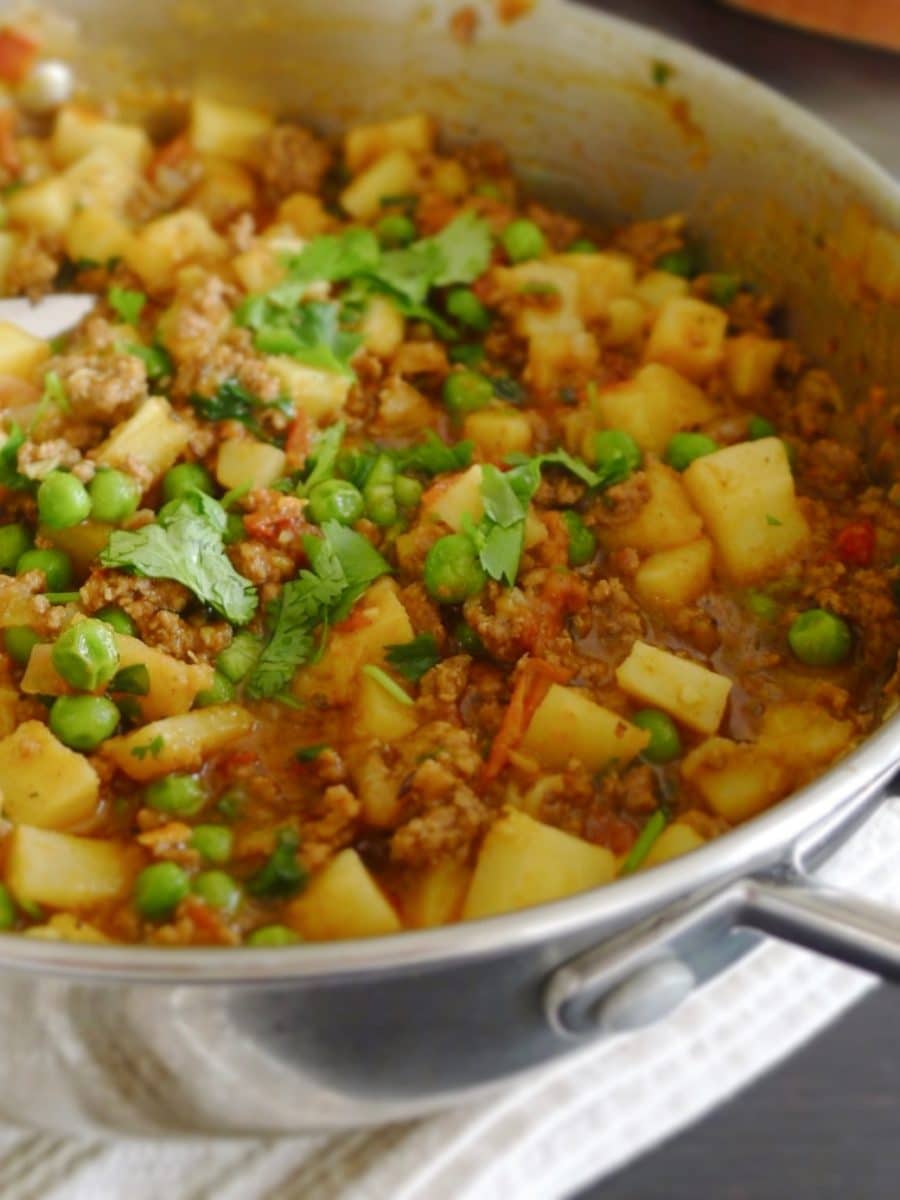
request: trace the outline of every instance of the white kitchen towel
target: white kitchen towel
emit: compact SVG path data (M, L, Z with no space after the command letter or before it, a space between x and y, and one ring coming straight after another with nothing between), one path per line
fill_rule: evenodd
M297 1200L503 1200L556 1200L620 1167L698 1119L812 1037L874 984L870 977L803 951L768 941L691 998L666 1021L647 1030L603 1042L489 1099L429 1119L360 1133L263 1141L100 1141L11 1131L0 1134L0 1196L5 1200ZM900 906L900 801L891 801L825 866L823 879L873 899Z

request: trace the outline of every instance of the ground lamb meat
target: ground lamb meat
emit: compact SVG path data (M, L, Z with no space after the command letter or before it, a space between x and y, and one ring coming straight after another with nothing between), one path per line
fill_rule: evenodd
M622 483L611 487L602 493L584 514L585 523L590 527L601 528L623 524L635 518L646 504L650 496L650 487L645 472L636 472Z
M80 593L82 605L90 614L109 605L117 605L127 612L138 625L161 610L179 613L186 608L191 598L189 590L175 581L148 579L113 570L98 569L92 572L82 587Z
M14 255L5 276L4 287L5 293L11 295L25 295L34 300L38 299L49 292L58 272L62 254L57 247L40 238L29 236L21 244Z
M65 439L60 438L42 442L26 441L20 446L17 456L18 469L24 476L35 481L44 479L48 474L62 467L73 468L81 462L81 454Z
M612 247L636 259L639 269L650 270L663 255L682 249L684 242L684 218L678 214L658 220L636 222L617 231L612 238Z
M280 381L266 364L264 357L254 350L249 332L242 329L234 329L227 332L223 340L212 346L204 356L187 360L179 365L172 387L173 396L186 399L194 395L211 397L226 380L232 379L259 401L270 403L277 399L282 390ZM281 426L285 424L284 418L279 414ZM265 419L269 414L264 412L260 415Z
M229 556L237 572L258 586L282 582L292 577L296 572L296 561L289 553L258 540L240 541L227 549Z
M262 150L262 176L269 201L275 203L295 192L315 193L319 191L324 177L332 165L332 152L328 145L304 127L293 124L280 124L266 136Z
M345 784L335 784L325 789L311 814L302 819L300 831L303 861L311 869L317 869L354 840L358 833L361 810L360 801Z
M824 438L809 444L801 444L797 449L806 490L827 499L832 500L850 495L862 482L864 469L860 456L855 450L835 440Z
M97 355L72 354L52 358L46 366L59 375L73 413L82 420L99 422L105 425L114 424L135 409L148 395L148 384L145 365L138 357L131 355Z
M423 584L417 582L402 588L399 593L399 597L409 617L416 634L427 633L434 637L439 649L446 645L447 635L437 605L430 599Z
M468 683L472 659L467 655L455 655L442 661L429 671L422 678L419 707L431 717L453 721L458 719L460 702Z
M231 639L231 628L224 622L202 625L194 625L173 612L164 610L141 615L140 619L135 618L142 640L181 661L193 662L199 660L212 661Z

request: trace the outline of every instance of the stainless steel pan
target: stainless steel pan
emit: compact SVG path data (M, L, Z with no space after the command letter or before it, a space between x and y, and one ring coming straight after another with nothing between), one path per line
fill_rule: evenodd
M656 1018L752 944L755 930L772 934L900 978L900 923L893 914L817 888L807 875L885 795L900 757L900 725L896 717L853 754L792 800L686 858L599 891L513 916L388 939L272 950L184 951L75 946L12 938L0 940L0 1118L63 1129L113 1128L134 1133L250 1133L339 1128L421 1114L570 1051L594 1036ZM150 81L173 82L337 122L424 107L439 115L454 137L489 136L504 142L531 184L555 200L610 218L685 210L719 262L774 291L792 315L792 333L815 353L829 354L849 389L900 378L900 307L882 295L875 254L900 226L900 190L878 168L810 117L736 73L663 37L551 0L514 26L500 27L487 12L474 46L458 46L446 32L452 5L354 0L153 0L68 0L52 37L78 60L82 79L103 89L128 82L134 106L147 108ZM665 89L652 83L658 60L672 68ZM859 283L867 250L870 288Z

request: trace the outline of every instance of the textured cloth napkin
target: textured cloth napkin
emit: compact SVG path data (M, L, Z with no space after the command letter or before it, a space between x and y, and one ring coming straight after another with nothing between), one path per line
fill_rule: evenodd
M265 1141L99 1141L11 1131L0 1134L0 1196L8 1200L228 1200L467 1200L556 1200L618 1168L690 1124L808 1040L874 985L871 977L786 945L767 941L695 995L665 1022L646 1030L599 1043L495 1097L429 1119L358 1133ZM822 870L823 879L875 900L900 905L900 800L889 801Z

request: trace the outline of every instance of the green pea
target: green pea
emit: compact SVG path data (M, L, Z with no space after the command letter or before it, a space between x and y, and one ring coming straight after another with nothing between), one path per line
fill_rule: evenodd
M232 831L224 825L202 824L194 827L190 841L190 846L198 852L205 861L219 865L228 862L232 854L234 837Z
M708 295L713 302L722 307L726 307L732 303L740 290L741 282L739 276L723 273L710 275L708 281Z
M443 387L443 399L449 410L455 414L461 415L482 409L491 403L494 397L494 389L490 380L480 373L466 369L448 374Z
M479 593L485 586L487 577L471 539L464 534L451 534L441 538L429 549L424 566L424 583L429 594L440 603L457 604Z
M3 884L0 884L0 931L8 931L15 927L17 916L15 904L9 891Z
M241 889L234 879L224 871L216 870L202 871L193 879L192 891L209 906L229 914L233 913L241 902Z
M776 435L776 426L770 421L757 415L752 415L748 423L748 436L750 440L758 440Z
M95 691L111 680L119 666L119 655L112 627L105 622L95 619L87 619L73 624L60 635L53 646L51 654L54 667L66 683L81 691Z
M676 725L666 713L656 709L644 709L632 716L632 723L650 734L650 740L643 752L643 757L650 762L657 764L664 764L672 761L680 755L682 750L681 741Z
M6 651L15 663L22 665L27 663L34 646L40 643L42 639L34 630L27 626L11 626L4 629L4 640Z
M8 573L14 571L20 558L32 546L32 540L29 532L24 524L17 523L0 526L0 571Z
M49 722L51 730L62 743L72 749L90 753L115 732L120 720L119 708L110 700L103 696L80 695L76 696L60 696L54 702L50 711Z
M422 485L413 477L405 475L397 475L394 484L394 494L398 504L403 509L410 510L415 508L419 503L422 493Z
M383 527L389 526L397 520L398 510L394 489L396 467L392 458L386 454L381 454L376 459L371 469L363 489L363 494L367 515L374 524Z
M150 808L172 815L191 816L198 812L206 802L207 796L202 783L195 776L182 774L171 774L153 781L145 790L145 801Z
M114 524L125 520L136 512L139 505L142 492L140 486L132 476L114 469L104 469L97 472L88 487L91 504L91 516L97 521Z
M571 567L577 567L585 565L593 559L596 552L596 537L585 525L580 515L569 509L561 514L566 525L569 539L568 556L568 562Z
M716 452L720 447L714 439L699 433L683 432L673 435L668 444L665 454L665 461L677 471L684 471L694 460Z
M307 510L312 520L320 525L327 521L336 521L343 525L352 525L362 517L365 510L365 504L362 494L353 484L343 480L331 479L316 485L310 492Z
M446 308L448 313L462 324L480 332L484 332L488 330L491 324L490 312L470 288L459 287L451 290L446 299Z
M246 942L247 946L262 947L276 947L297 944L301 940L295 931L284 925L273 924L258 928L247 937Z
M513 221L505 228L500 236L500 240L510 260L517 263L537 258L546 251L546 240L540 228L530 219L521 218Z
M697 271L697 266L695 256L687 247L665 254L658 259L655 265L658 270L673 274L685 278L691 278Z
M483 345L477 344L457 344L449 348L449 358L452 363L463 365L470 368L477 368L486 359L486 352Z
M803 663L810 666L833 666L845 661L852 648L852 635L847 622L823 609L815 608L800 614L792 623L788 633L788 641L795 656Z
M134 902L137 909L142 916L152 920L160 920L169 917L181 901L189 894L190 886L189 877L183 869L173 862L159 862L143 869L136 878L134 888Z
M41 521L50 528L61 529L72 527L87 518L91 509L90 497L84 485L73 475L60 471L54 471L47 475L38 488L37 497L38 510Z
M389 247L402 247L407 245L415 239L417 231L414 223L409 217L399 214L390 214L380 219L375 227L376 236L382 244Z
M598 249L596 243L587 238L580 238L573 241L567 248L567 253L580 254L590 254L597 253Z
M641 463L641 451L634 439L629 434L619 430L604 430L594 435L593 450L594 464L598 474L602 477L602 487L609 487L623 482Z
M745 600L746 606L751 613L761 620L772 622L778 617L779 605L769 596L763 592L751 591L746 594Z
M109 605L95 613L95 618L111 626L115 632L121 635L134 637L137 633L137 628L134 621L124 610L117 606Z
M247 534L242 516L236 513L228 513L226 519L226 528L223 535L223 541L225 545L231 545L243 540Z
M50 592L63 592L69 590L73 576L72 562L65 553L56 549L33 549L25 551L16 564L16 574L20 576L36 570L44 573L46 590Z
M226 676L217 670L214 674L212 685L197 694L194 701L194 707L200 708L229 702L235 698L235 686Z
M209 473L200 463L183 463L171 468L164 476L162 483L162 491L164 500L168 502L181 497L195 490L209 494L213 494L214 488L213 481Z
M223 649L216 658L216 668L228 681L234 684L240 683L248 674L258 659L262 646L260 639L251 633L245 631L236 634L230 644Z

